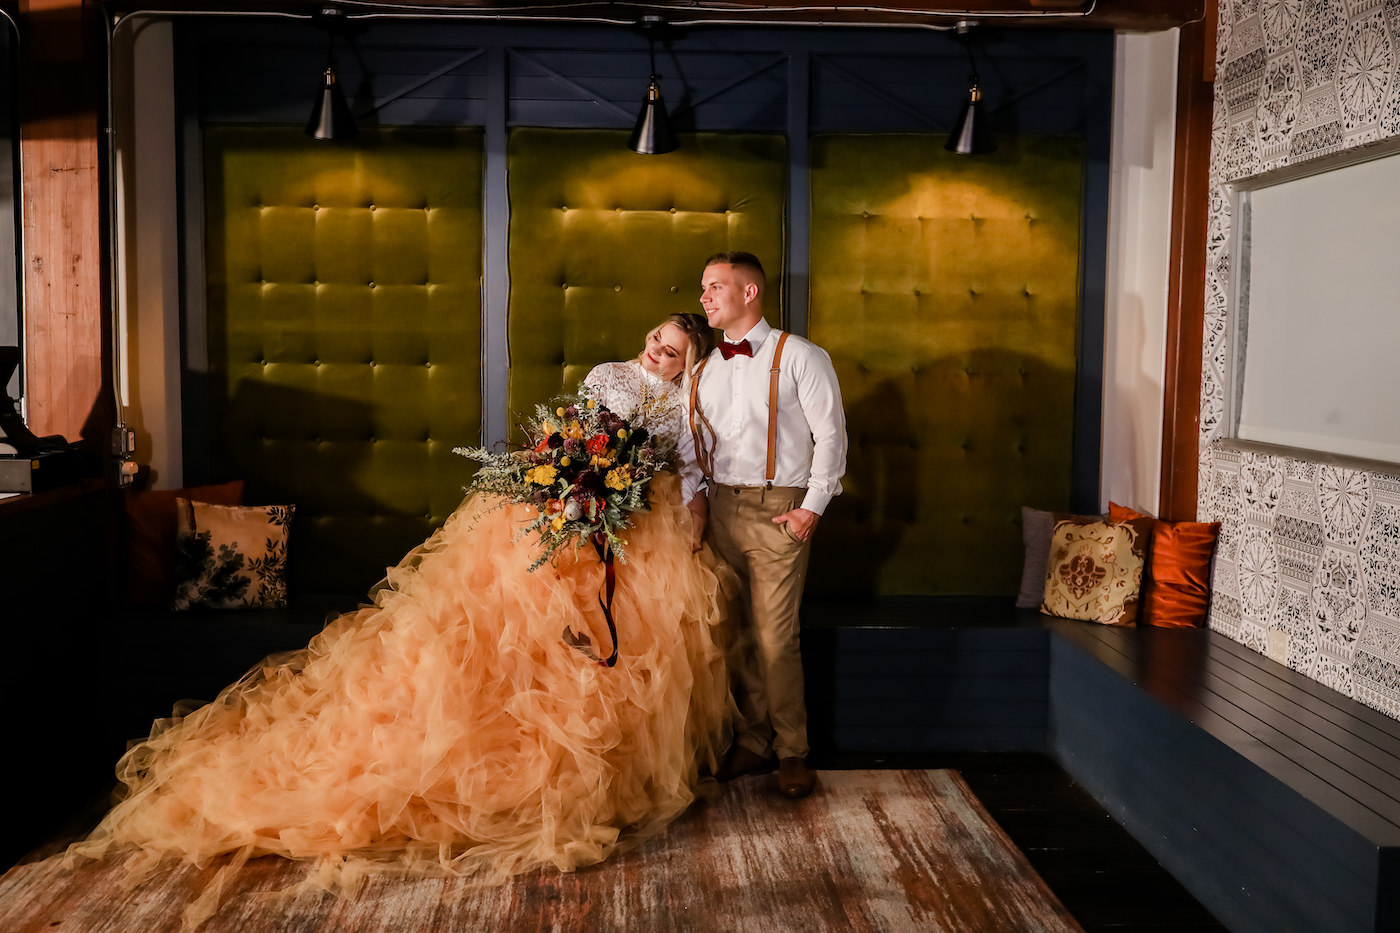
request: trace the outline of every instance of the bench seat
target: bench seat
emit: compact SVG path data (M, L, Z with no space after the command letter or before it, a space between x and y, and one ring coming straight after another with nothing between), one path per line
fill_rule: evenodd
M170 716L175 702L193 700L208 701L267 656L303 648L335 614L356 608L357 600L343 596L306 596L278 609L217 610L201 607L181 612L125 609L114 612L110 622L99 631L97 651L107 676L111 678L111 701L103 711L103 737L110 753L120 751L130 739L147 735L154 720Z
M1400 724L1216 633L1199 630L1117 629L1057 621L1052 626L1050 681L1050 745L1064 767L1221 921L1235 931L1369 931L1397 929L1400 876Z
M1223 923L1238 933L1297 931L1352 933L1400 928L1400 723L1220 635L1201 629L1120 628L1057 619L1011 606L1009 600L903 598L870 602L811 600L803 606L803 643L813 755L837 760L954 751L1024 751L1048 753Z

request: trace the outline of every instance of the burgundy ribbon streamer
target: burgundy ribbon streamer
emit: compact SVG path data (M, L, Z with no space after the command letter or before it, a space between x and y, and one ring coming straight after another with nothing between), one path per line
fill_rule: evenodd
M591 640L588 636L574 633L572 629L566 626L562 636L565 643L581 652L590 659L610 668L616 665L619 654L617 631L612 611L612 604L615 590L616 574L613 553L604 536L599 533L591 539L605 568L605 582L599 597L600 606L604 613L613 647L610 655L605 659L600 659L592 649Z
M605 567L605 586L606 602L601 594L598 600L604 613L613 647L610 656L599 662L610 668L616 665L619 653L617 631L612 612L612 605L615 587L616 574L613 553L605 538L601 535L594 535L593 542Z

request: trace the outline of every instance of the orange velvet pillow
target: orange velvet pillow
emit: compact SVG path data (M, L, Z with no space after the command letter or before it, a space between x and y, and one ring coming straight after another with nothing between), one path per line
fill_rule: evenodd
M1206 623L1209 596L1209 568L1221 523L1175 522L1156 520L1153 527L1140 623L1160 627L1201 627ZM1147 517L1132 509L1110 502L1110 520L1119 521Z
M125 539L127 554L127 599L132 608L168 608L175 589L177 515L175 499L180 498L222 505L241 505L245 482L238 480L229 483L173 490L128 491L125 501L126 524Z

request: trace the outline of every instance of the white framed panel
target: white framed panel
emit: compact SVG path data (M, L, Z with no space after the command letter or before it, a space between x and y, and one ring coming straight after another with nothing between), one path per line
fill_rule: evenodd
M1400 463L1400 326L1400 213L1395 210L1400 183L1400 150L1388 147L1241 182L1236 194L1235 304L1232 408L1227 423L1236 439L1371 461Z

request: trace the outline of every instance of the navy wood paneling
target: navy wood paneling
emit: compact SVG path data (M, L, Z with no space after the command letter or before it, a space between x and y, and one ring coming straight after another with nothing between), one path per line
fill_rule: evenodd
M803 608L803 654L806 671L810 735L815 755L857 754L891 755L951 750L1044 751L1048 720L1048 636L1039 614L1018 612L996 600L969 599L940 601L888 599L870 604L811 600Z
M811 132L947 132L964 98L969 67L962 43L947 32L911 29L828 29L701 27L658 46L656 60L666 101L682 130L780 132L788 129L788 58L798 53L810 57ZM470 23L439 18L431 22L379 20L360 24L361 33L336 45L336 71L356 111L385 124L480 123L490 72L477 50L488 47L509 48L510 124L629 128L644 93L649 65L645 39L628 27ZM1113 41L1111 32L988 29L977 34L973 45L988 111L999 132L1088 135L1110 123ZM304 122L327 55L324 34L303 21L243 19L177 20L180 42L195 44L201 118L208 122Z

